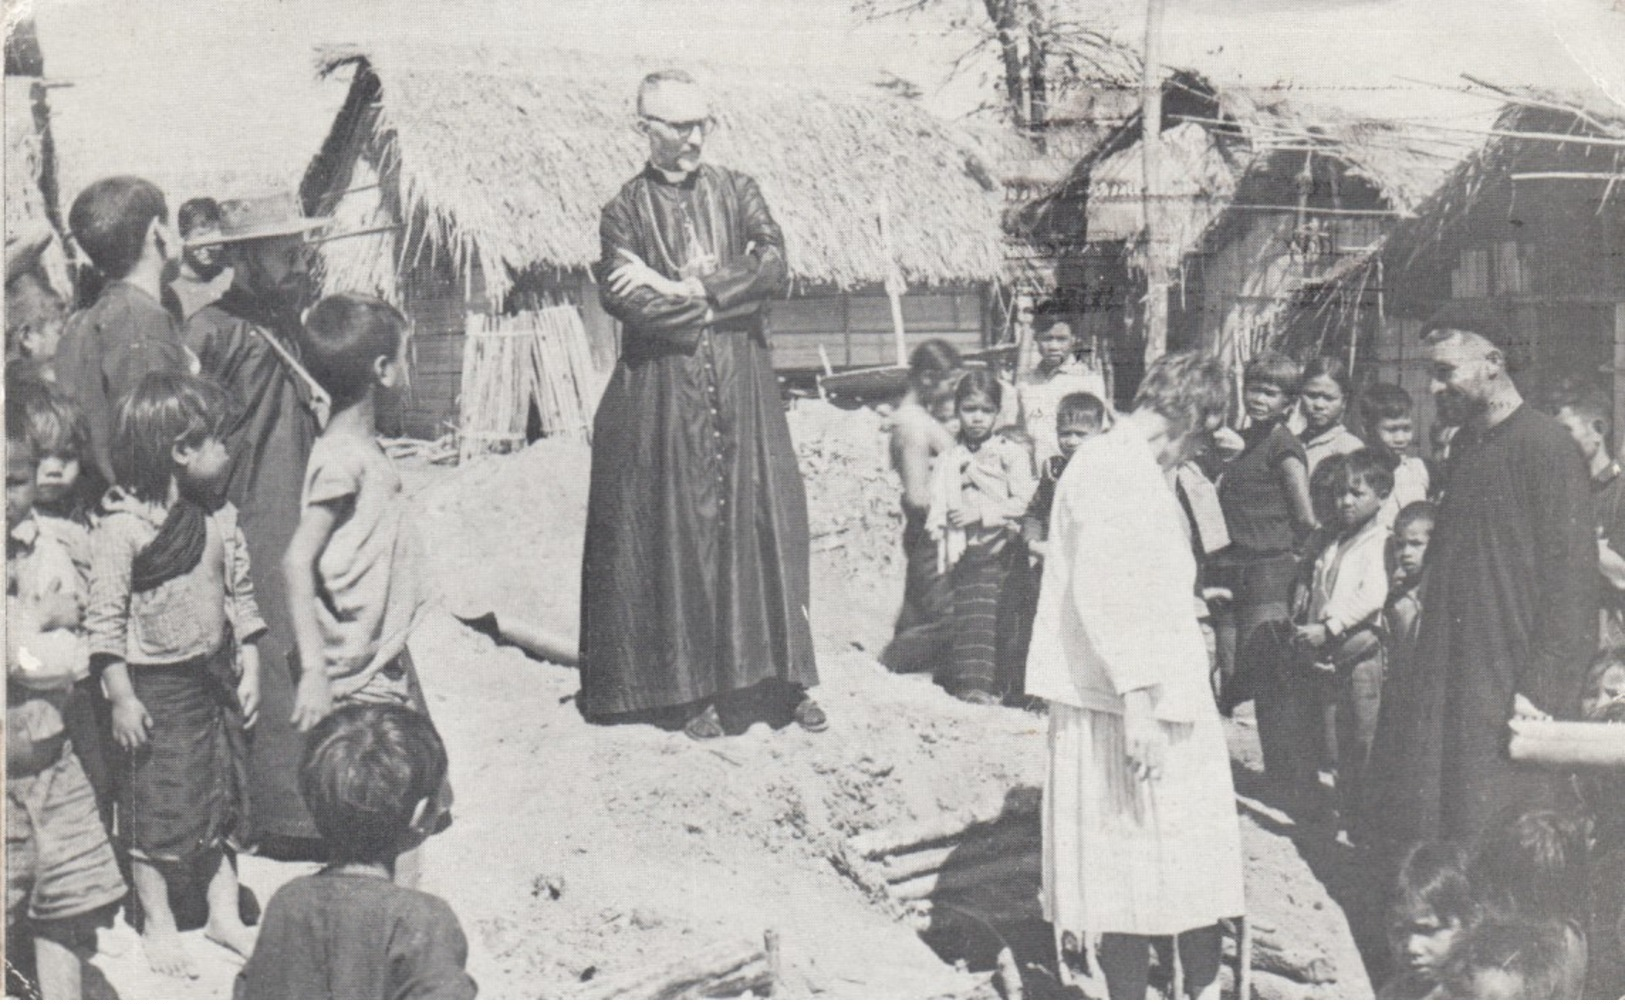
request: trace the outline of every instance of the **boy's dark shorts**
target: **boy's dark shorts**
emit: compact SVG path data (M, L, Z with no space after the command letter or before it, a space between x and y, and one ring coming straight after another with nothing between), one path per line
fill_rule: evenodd
M7 779L6 847L7 927L28 921L37 935L49 937L52 930L72 927L68 922L92 918L98 911L114 906L125 897L127 890L97 807L95 795L70 745L56 762L33 774Z

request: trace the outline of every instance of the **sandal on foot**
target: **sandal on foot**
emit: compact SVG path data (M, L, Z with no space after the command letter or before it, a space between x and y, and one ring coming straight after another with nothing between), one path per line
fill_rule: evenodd
M721 738L725 735L716 705L710 705L703 711L693 717L684 727L683 731L691 740L704 741Z
M829 725L827 717L815 700L810 697L805 697L796 705L793 715L794 720L806 731L815 733L825 731Z

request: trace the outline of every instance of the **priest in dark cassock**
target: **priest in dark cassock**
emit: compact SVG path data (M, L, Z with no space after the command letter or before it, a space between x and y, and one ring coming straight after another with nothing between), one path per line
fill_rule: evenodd
M1560 424L1524 403L1507 370L1510 341L1499 319L1446 309L1425 328L1438 420L1461 427L1451 444L1447 485L1427 555L1421 622L1414 667L1382 714L1397 716L1395 738L1378 754L1389 762L1372 772L1388 784L1381 817L1393 850L1413 839L1471 840L1492 820L1533 807L1563 807L1569 789L1564 775L1514 763L1506 756L1511 718L1576 718L1586 665L1597 643L1597 538L1590 512L1589 479L1581 454Z
M297 774L304 740L290 722L294 687L286 658L294 646L280 563L299 518L305 468L318 426L321 396L295 366L301 330L301 311L311 297L309 235L327 221L305 218L292 194L223 200L217 230L203 239L234 272L230 289L187 319L186 342L200 360L203 374L222 383L235 405L225 439L231 458L227 495L237 509L249 552L256 598L270 631L261 645L262 703L250 757L250 820L253 839L264 845L289 850L318 837L298 788Z
M783 237L753 179L701 161L703 143L715 125L705 94L688 73L670 70L649 75L638 89L637 128L649 140L650 161L604 208L601 219L602 258L596 270L604 306L623 325L622 354L597 410L583 573L580 708L593 722L670 719L695 740L715 739L752 710L817 732L827 727L826 715L806 692L817 680L809 617L809 542L806 499L760 315L765 301L783 293L788 279Z

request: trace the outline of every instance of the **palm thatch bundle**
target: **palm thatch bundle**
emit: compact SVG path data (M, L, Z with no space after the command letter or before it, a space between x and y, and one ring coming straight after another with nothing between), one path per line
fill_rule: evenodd
M354 142L365 145L393 214L406 231L392 266L442 255L465 281L478 273L494 301L511 289L514 273L540 266L565 272L587 268L599 258L599 210L644 161L647 147L634 130L634 96L642 74L656 67L555 52L519 61L485 52L457 53L442 49L395 54L349 48L322 52L319 70L326 75L353 67L352 89L377 87L364 125L340 120L312 171ZM721 128L708 142L707 158L755 176L785 232L792 275L801 282L847 287L882 281L896 267L911 284L997 280L1004 266L999 194L985 166L1001 155L986 139L931 116L917 104L874 87L788 86L728 74L725 69L692 67L712 95ZM361 289L378 279L379 248L361 240L336 242L327 253L329 273ZM365 130L365 138L341 135L346 128Z
M49 232L50 238L39 256L39 266L54 292L66 298L72 291L62 240L56 232L47 195L54 183L44 108L44 86L33 78L6 76L4 86L6 148L4 158L5 191L4 225L7 238L26 239Z
M543 435L566 436L590 443L594 412L603 389L603 379L595 368L579 313L574 306L560 305L506 316L469 315L464 346L459 432L461 461L486 452L505 452L524 445L530 413L535 408Z

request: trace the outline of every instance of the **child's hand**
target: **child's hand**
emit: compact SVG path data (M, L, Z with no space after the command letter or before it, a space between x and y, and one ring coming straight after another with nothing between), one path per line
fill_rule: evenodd
M951 528L958 529L965 529L973 525L975 521L972 515L959 505L952 505L947 509L946 518Z
M1324 646L1329 639L1329 633L1324 624L1316 623L1316 624L1297 626L1295 633L1295 640L1297 644L1305 648L1318 649Z
M257 648L252 644L243 646L240 656L241 672L236 691L245 729L252 729L256 723L261 697L260 668Z
M324 718L333 708L330 688L322 667L307 667L296 690L291 721L299 731L307 731Z
M132 696L124 699L114 701L112 705L112 728L114 739L123 750L133 752L146 745L149 730L152 725L152 719L142 703L136 698Z

